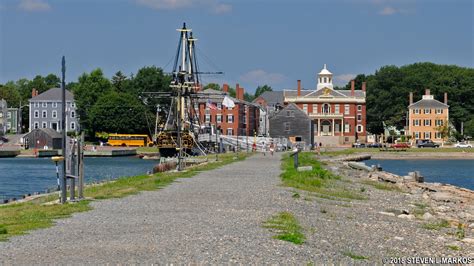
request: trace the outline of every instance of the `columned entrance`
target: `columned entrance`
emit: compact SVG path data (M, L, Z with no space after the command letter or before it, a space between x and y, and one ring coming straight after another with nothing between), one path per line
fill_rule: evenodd
M323 120L321 123L320 132L321 132L321 136L331 136L332 134L332 128L333 126L331 122L327 120Z

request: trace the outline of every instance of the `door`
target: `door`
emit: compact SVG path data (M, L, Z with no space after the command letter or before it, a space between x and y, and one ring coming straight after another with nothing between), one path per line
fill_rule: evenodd
M53 130L54 129L56 132L58 127L57 124L57 123L52 123L51 125Z

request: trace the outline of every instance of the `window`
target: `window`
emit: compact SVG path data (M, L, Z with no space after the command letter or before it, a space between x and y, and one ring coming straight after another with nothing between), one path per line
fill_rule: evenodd
M287 113L287 117L293 117L294 116L294 112L292 110L288 110Z
M439 119L435 120L435 125L438 126L443 126L443 120L437 120Z
M363 131L363 126L361 125L357 125L357 131L358 133L362 133Z
M331 109L329 104L324 104L323 107L323 113L328 114L331 112Z
M37 111L34 111L34 116L35 118L39 118L39 111L35 110Z
M217 107L219 111L220 110L222 109L222 104L221 103L217 103Z
M71 118L74 118L75 116L75 111L71 111Z
M39 108L40 106L39 102L35 102L34 105L34 107Z
M317 113L318 112L317 108L318 110L318 105L316 104L312 104L312 111L313 113Z
M308 105L307 104L303 104L303 112L307 114L308 112Z
M205 122L208 123L212 120L211 119L210 117L212 117L208 114L206 114L205 117Z
M70 128L73 130L75 130L75 122L71 122Z
M53 102L52 105L53 108L57 108L58 105L57 102Z
M429 119L425 119L424 122L424 126L431 126L431 120Z
M227 115L227 122L229 123L233 123L234 119L233 121L233 115Z
M431 139L431 132L424 132L424 138L427 139Z
M42 128L47 128L47 123L46 122L42 122Z
M443 109L436 109L436 114L443 114Z
M7 122L7 130L10 130L11 128L11 122Z
M47 118L47 111L43 110L42 113L42 118Z
M422 121L419 119L414 119L413 122L413 126L419 126L422 124L420 122Z
M11 112L7 112L7 119L11 119ZM3 116L3 115L2 114L2 116Z
M415 139L420 139L420 132L415 132Z
M363 115L359 114L357 116L357 121L362 121L362 116Z
M216 115L216 119L217 123L221 123L222 121L222 115Z
M345 133L349 133L350 131L350 124L349 123L345 123L344 127L344 131Z
M34 125L34 129L38 129L39 127L39 122L35 122Z
M340 105L339 104L335 104L335 112L336 114L340 114Z
M72 102L71 106L74 107L75 107L75 102Z
M227 135L232 136L233 134L233 129L232 128L228 128L227 131Z
M290 122L286 122L284 123L285 131L290 131Z
M243 117L243 124L246 124L247 122L247 117L245 114Z
M357 108L357 109L360 113L362 110L362 105L358 105Z
M442 138L442 136L440 132L436 132L435 137L435 138L440 139Z
M47 107L47 102L43 102L42 105L42 107Z
M57 112L58 111L54 110L52 112L52 118L57 118Z
M350 108L349 104L345 104L344 107L344 114L348 115L349 113L350 115L350 111L349 106Z
M431 109L424 109L424 114L430 114L431 113Z

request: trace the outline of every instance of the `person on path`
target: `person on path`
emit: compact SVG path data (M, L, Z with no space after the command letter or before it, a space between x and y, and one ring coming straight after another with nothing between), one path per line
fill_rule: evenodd
M266 156L266 145L263 141L262 146L262 151L264 156Z
M271 156L273 156L274 150L275 147L273 141L270 145L270 150Z

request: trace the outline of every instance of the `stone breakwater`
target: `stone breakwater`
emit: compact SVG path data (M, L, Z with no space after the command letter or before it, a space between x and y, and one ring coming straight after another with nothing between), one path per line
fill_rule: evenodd
M447 221L451 227L458 228L464 235L462 241L467 243L474 244L474 191L447 184L435 183L424 183L414 174L406 176L401 176L384 171L379 171L375 168L369 167L351 167L351 161L359 161L368 157L371 155L357 154L356 155L340 156L324 160L337 168L346 168L346 174L353 177L391 184L410 194L428 206L424 211L418 210L416 214L423 220L440 220ZM415 213L405 210L401 210L400 213L394 212L393 214L401 218L416 219ZM390 213L384 213L387 215L393 215Z

